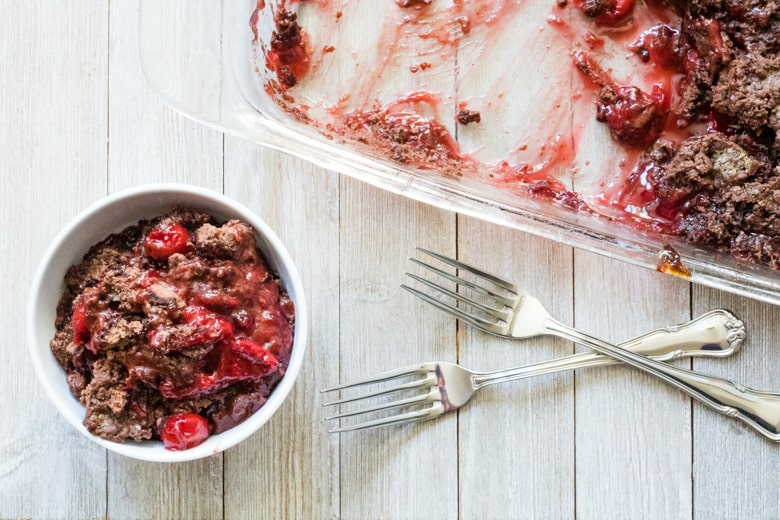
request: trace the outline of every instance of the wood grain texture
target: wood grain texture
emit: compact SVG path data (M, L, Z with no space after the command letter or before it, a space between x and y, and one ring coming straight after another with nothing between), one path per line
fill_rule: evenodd
M462 518L574 518L574 379L570 372L488 386L459 414L460 510ZM543 301L550 312L566 323L573 320L572 291L572 251L570 247L461 216L458 220L458 255L461 260L502 276L529 290ZM459 363L475 370L499 370L543 361L573 353L572 343L549 337L518 341L511 341L491 336L461 323L459 330Z
M687 396L650 376L628 367L615 366L578 371L576 375L576 447L577 517L583 519L622 518L691 518L691 422L690 401ZM690 319L690 299L689 284L681 280L578 251L575 255L575 325L583 331L612 342L619 342L661 326L685 322Z
M138 58L138 1L111 3L109 51L109 112L108 183L110 192L148 183L163 182L179 182L203 186L221 192L223 183L222 161L223 157L223 138L221 134L182 117L166 106L146 85ZM142 462L111 454L108 466L108 514L112 519L153 518L221 518L223 510L222 456L182 464L165 464Z
M90 1L61 2L52 12L47 1L4 2L0 26L0 149L0 224L3 230L0 235L0 324L4 339L0 354L0 512L0 518L85 518L105 515L105 451L78 434L50 404L30 365L25 334L25 305L33 272L49 243L64 224L87 205L106 194L106 94L108 9L105 3Z
M337 381L339 362L339 180L337 174L323 171L303 161L233 138L227 138L225 151L226 193L252 208L275 230L288 249L301 274L309 308L310 337L304 364L295 386L287 400L270 422L248 440L225 453L225 518L337 518L339 513L339 465L338 436L328 434L322 415L320 390Z
M780 501L778 493L780 486L780 451L777 444L768 441L737 421L722 416L694 402L694 441L693 446L695 518L729 519L733 518L780 519ZM757 390L780 391L780 373L777 369L780 340L780 308L707 288L696 286L693 293L694 312L715 307L723 307L731 310L744 321L747 327L747 339L740 353L725 360L694 360L694 368L699 371L730 379Z
M715 307L729 307L747 322L750 337L741 353L728 360L696 360L693 367L760 389L780 390L778 307L699 287L527 235L422 205L197 125L167 108L146 86L137 57L138 1L80 0L69 2L7 1L0 19L0 227L0 324L6 340L0 358L0 518L298 518L302 519L597 518L771 519L780 517L780 449L737 423L708 410L649 377L623 367L602 368L508 383L483 390L461 413L423 424L341 435L327 435L319 389L363 375L426 360L456 360L473 369L498 369L570 354L575 347L554 338L509 343L474 331L399 289L415 246L427 247L512 278L531 289L559 320L616 342L649 329L683 321ZM258 434L219 456L197 462L168 465L138 462L108 454L72 429L47 400L27 360L24 307L33 272L49 241L73 215L108 193L144 183L169 181L194 184L225 192L258 212L280 234L300 269L309 303L310 339L301 377L281 410Z
M429 360L456 361L455 332L451 321L441 313L434 311L400 288L408 263L406 259L418 244L454 256L455 215L395 196L345 177L341 180L340 345L341 374L340 381L344 382L394 368ZM457 517L457 417L452 415L434 421L420 424L341 434L341 468L340 473L341 519L384 518L414 518L441 519Z
M223 191L223 137L221 133L183 117L167 106L149 87L144 78L138 55L138 13L140 0L112 3L110 19L109 64L109 187L111 192L147 183L176 182L199 185L219 192ZM186 31L186 25L179 28Z
M626 367L615 366L579 371L576 376L577 518L691 518L691 427L690 402L687 396L650 376ZM686 282L604 258L578 252L575 256L575 325L582 330L612 342L619 342L660 326L684 322L690 319L689 288Z

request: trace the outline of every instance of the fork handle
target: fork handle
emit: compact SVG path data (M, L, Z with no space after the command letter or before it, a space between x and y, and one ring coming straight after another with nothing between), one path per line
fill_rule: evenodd
M684 324L657 329L620 344L622 348L660 360L668 361L685 357L724 357L735 353L741 346L745 337L745 327L742 321L725 309L716 309ZM595 366L620 363L614 358L593 352L586 352L536 364L503 371L480 374L474 378L474 384L480 386L567 370Z
M739 419L773 441L780 441L780 394L751 389L729 380L672 366L610 344L548 318L545 326L548 332L576 342L631 365L661 379L722 414Z

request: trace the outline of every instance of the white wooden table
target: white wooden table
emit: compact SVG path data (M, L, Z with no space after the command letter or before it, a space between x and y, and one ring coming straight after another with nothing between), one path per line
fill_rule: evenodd
M297 160L201 127L168 110L147 88L137 59L137 0L3 0L0 18L0 263L0 396L0 518L388 518L552 518L767 519L780 517L780 447L713 413L650 378L621 366L542 377L489 388L461 412L427 424L338 436L326 434L318 389L342 380L419 361L447 359L478 369L495 369L539 361L575 351L569 342L545 339L513 344L485 336L416 301L399 288L407 258L419 244L522 281L563 321L615 342L660 325L682 322L713 307L729 307L748 323L750 336L742 352L728 360L686 362L682 365L730 377L752 387L780 390L780 309L619 263L561 245L406 200ZM187 182L221 191L252 207L280 233L302 272L311 307L311 341L300 379L286 404L262 430L240 445L208 460L170 465L138 462L105 452L73 430L45 398L27 355L24 308L33 271L50 240L78 211L109 193L145 182Z

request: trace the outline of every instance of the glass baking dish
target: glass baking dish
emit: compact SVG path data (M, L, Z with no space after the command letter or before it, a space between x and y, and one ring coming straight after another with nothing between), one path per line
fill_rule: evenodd
M464 35L452 35L452 28L416 26L415 48L399 30L409 19L387 19L403 11L390 0L318 0L289 2L288 9L296 12L312 52L309 74L297 84L280 88L267 53L275 27L273 15L284 0L227 0L223 1L141 0L139 39L141 63L149 84L172 108L210 127L285 152L406 197L555 240L630 263L687 277L692 281L772 303L780 303L780 274L769 267L741 262L726 254L718 253L612 219L578 211L499 182L482 165L489 164L545 161L561 185L587 199L598 197L618 166L604 129L581 123L580 131L603 141L562 166L549 154L566 154L565 146L549 141L560 126L579 124L571 109L575 94L554 85L570 85L573 70L548 59L554 43L539 44L550 32L550 0L473 2L480 15L491 21L506 10L510 23L468 28L470 44L452 47L436 45ZM346 113L358 106L386 106L401 97L409 105L434 115L461 149L480 160L472 173L437 170L434 165L399 161L328 124L329 113ZM452 114L465 107L477 107L493 124L481 126L458 124ZM452 3L434 0L431 6L447 10ZM385 48L387 33L393 30L392 49ZM421 30L433 36L420 39Z

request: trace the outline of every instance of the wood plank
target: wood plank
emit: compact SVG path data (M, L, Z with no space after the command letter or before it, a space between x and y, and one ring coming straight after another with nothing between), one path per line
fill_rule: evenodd
M85 207L105 194L106 156L106 85L108 12L106 2L83 0L53 3L41 1L5 2L0 22L0 113L4 117L0 129L0 176L2 183L0 190L0 294L0 323L4 339L0 355L0 458L0 518L87 518L105 515L105 451L75 431L49 402L34 374L27 351L24 314L31 278L46 248L64 224Z
M185 118L166 107L147 86L138 59L138 14L139 1L111 3L109 53L110 57L109 98L109 187L111 192L145 183L158 182L179 182L200 185L222 192L222 135ZM108 485L108 514L113 518L221 518L223 509L222 488L222 455L183 464L159 464L137 461L113 454L109 456Z
M138 56L138 12L140 0L111 4L109 99L110 103L109 138L109 186L111 192L146 183L159 182L177 182L198 185L221 192L223 187L222 161L223 157L223 137L221 133L189 120L168 107L149 87L145 81ZM187 25L182 25L179 30L187 30Z
M695 402L693 408L694 423L693 462L695 469L693 487L694 518L780 518L780 503L777 490L780 486L780 452L776 444L768 441L741 423L718 414ZM695 360L695 370L733 380L754 389L780 392L780 373L776 370L780 340L780 308L713 289L694 286L694 313L716 307L728 308L744 321L747 327L747 338L741 352L731 358L720 360Z
M453 256L455 252L455 215L390 194L348 178L341 180L340 356L341 366L340 381L344 382L402 366L432 360L455 361L456 343L451 320L399 288L409 265L406 258L414 252L415 246L424 246ZM455 518L457 514L457 423L455 414L432 422L341 434L341 519L384 518Z
M338 379L339 323L339 179L336 173L325 171L301 160L234 138L227 138L225 151L226 193L252 208L275 230L290 252L301 274L309 307L310 337L305 360L296 385L285 403L270 422L249 439L225 453L225 518L336 518L339 511L339 462L338 437L328 434L322 415L320 390Z
M460 494L461 514L463 518L574 518L574 377L569 372L501 384L483 389L459 415ZM465 217L458 216L458 253L461 260L512 280L536 294L554 316L569 324L573 321L572 250L567 246ZM543 361L573 353L571 342L548 337L519 341L514 341L490 336L466 325L459 327L459 363L474 370L498 370Z
M691 518L691 415L689 397L637 370L616 366L584 370L576 373L576 509L578 518ZM618 342L659 327L690 320L690 285L685 281L581 251L575 251L575 324L584 331L609 341ZM691 360L682 360L683 366L689 366Z

